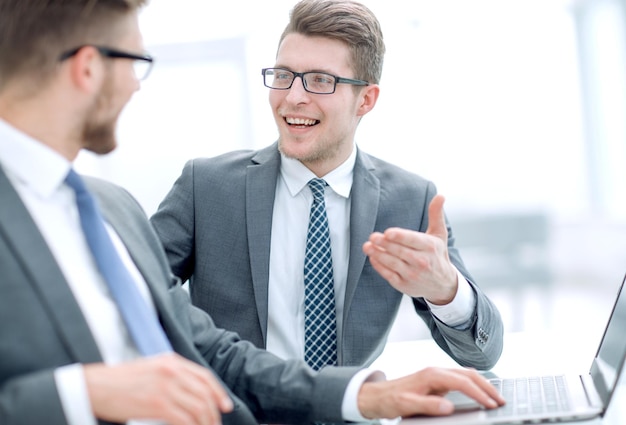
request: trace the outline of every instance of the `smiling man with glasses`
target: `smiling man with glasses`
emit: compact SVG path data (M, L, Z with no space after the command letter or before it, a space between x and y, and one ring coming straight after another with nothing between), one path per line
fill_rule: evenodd
M416 311L442 349L460 364L484 370L492 367L501 355L503 327L499 312L467 270L454 243L443 208L443 197L437 193L434 183L363 152L354 140L360 120L376 106L385 50L380 24L369 8L352 0L302 0L295 5L280 39L274 64L261 70L262 83L268 88L269 103L278 131L278 142L257 151L237 151L214 158L190 160L152 219L176 276L189 281L193 303L210 313L219 326L231 329L256 345L287 359L313 359L310 364L368 365L382 352L404 294L410 296ZM407 141L412 135L408 123L380 123L407 127ZM315 339L314 325L323 329L323 338Z

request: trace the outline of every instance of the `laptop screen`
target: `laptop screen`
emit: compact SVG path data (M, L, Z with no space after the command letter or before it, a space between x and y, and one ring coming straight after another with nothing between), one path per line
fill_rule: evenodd
M600 345L590 371L592 377L605 406L607 406L622 369L626 355L626 338L624 333L626 329L626 293L624 287L625 276L620 289Z

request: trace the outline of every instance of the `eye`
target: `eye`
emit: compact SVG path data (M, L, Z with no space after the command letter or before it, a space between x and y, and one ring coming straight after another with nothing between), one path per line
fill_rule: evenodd
M290 80L293 78L293 74L291 72L285 71L274 71L274 78L277 80Z
M311 82L315 84L322 85L333 84L335 78L331 75L322 73L318 73L316 74L311 74L310 77Z

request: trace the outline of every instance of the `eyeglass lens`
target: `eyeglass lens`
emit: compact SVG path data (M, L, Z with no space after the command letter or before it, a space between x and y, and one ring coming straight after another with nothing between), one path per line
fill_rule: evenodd
M138 80L143 80L147 77L150 72L152 66L151 62L140 60L133 60L133 68L135 76Z
M329 74L313 72L308 72L303 74L302 75L303 83L306 90L315 93L325 94L334 92L335 88L335 77ZM265 85L271 88L278 89L287 89L291 87L296 75L292 72L279 69L267 69L265 72Z

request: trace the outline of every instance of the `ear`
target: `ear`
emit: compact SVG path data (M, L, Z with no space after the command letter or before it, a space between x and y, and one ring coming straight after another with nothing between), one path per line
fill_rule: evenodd
M104 71L104 65L101 57L96 48L89 46L85 46L78 51L75 55L67 59L69 68L69 76L74 86L79 90L88 93L93 93L97 91L102 83Z
M365 86L361 94L361 103L358 109L357 114L358 116L362 116L366 114L373 109L377 101L379 95L380 89L378 84L370 84L372 85Z

